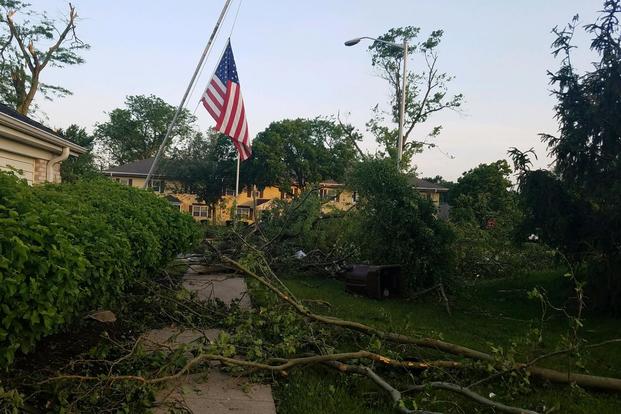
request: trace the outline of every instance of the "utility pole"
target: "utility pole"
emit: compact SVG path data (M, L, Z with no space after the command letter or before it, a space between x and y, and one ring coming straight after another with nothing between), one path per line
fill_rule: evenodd
M403 47L403 69L402 82L401 101L400 105L399 126L398 146L397 157L397 165L399 169L401 165L401 161L403 153L404 129L405 111L407 88L407 69L408 49L408 45L406 40L404 38Z

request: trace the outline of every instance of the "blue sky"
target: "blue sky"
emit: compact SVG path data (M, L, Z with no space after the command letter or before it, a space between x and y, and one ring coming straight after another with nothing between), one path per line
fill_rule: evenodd
M508 147L535 148L540 156L537 166L546 166L545 147L539 142L538 133L557 131L546 71L558 67L550 54L551 28L568 22L578 12L583 22L591 22L602 4L600 0L495 1L361 0L322 1L244 0L231 36L252 136L264 129L272 120L349 113L347 120L363 130L375 103L386 104L388 97L387 85L372 69L366 43L346 49L342 42L353 37L380 35L392 27L411 25L420 27L423 34L443 28L445 35L439 50L439 68L455 76L449 90L466 95L462 113L448 112L440 114L414 132L422 139L434 125L444 125L437 142L443 152L430 149L413 160L422 175L441 175L453 179L478 164L505 158ZM154 94L175 105L179 102L224 1L115 1L75 0L80 20L77 33L93 47L84 54L85 65L45 72L43 82L61 84L74 92L73 96L51 102L40 102L51 127L65 127L73 122L91 129L93 125L106 119L106 112L121 106L127 94ZM193 111L230 32L239 0L235 0L188 106ZM66 12L66 2L57 0L32 0L34 7L58 18ZM580 35L576 39L583 47L578 54L586 68L589 58L586 36ZM214 123L203 108L197 110L200 128L207 129ZM366 133L364 148L375 148L373 137ZM415 70L422 66L415 60L411 66Z

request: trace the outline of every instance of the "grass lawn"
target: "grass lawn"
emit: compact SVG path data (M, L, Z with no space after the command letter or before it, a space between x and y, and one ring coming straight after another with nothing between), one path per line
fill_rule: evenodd
M307 276L285 279L287 285L299 299L318 299L329 302L332 306L328 308L315 305L316 312L365 323L383 329L415 336L432 336L491 353L491 346L507 348L513 343L518 351L516 358L523 361L525 352L533 352L532 345L527 345L525 339L532 330L541 326L541 307L538 301L527 298L527 292L536 286L544 288L555 305L562 305L568 295L568 288L561 272L542 272L511 279L480 281L473 286L466 287L453 299L452 316L447 314L442 303L438 302L434 295L413 301L401 300L378 301L345 293L342 281ZM369 381L344 376L319 368L294 371L288 380L279 384L276 389L280 413L390 413L395 412ZM621 396L587 391L574 387L554 385L534 380L532 389L508 395L498 388L497 382L475 388L484 395L493 392L506 403L543 412L616 414L621 412ZM621 377L621 354L618 343L589 351L582 360L589 374ZM621 321L606 317L591 315L587 311L581 336L591 344L621 336ZM569 321L559 314L549 314L543 325L543 342L536 351L541 354L556 350L562 335L567 334ZM446 412L494 412L453 395L437 393L439 401L423 408ZM567 368L567 357L557 357L546 361L545 366L558 369ZM469 378L462 378L462 383L469 384Z

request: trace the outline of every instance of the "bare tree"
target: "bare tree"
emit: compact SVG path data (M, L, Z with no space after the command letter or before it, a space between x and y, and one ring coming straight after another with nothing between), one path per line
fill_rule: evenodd
M0 19L0 73L2 78L0 82L0 95L5 102L13 104L18 112L25 115L30 111L36 94L39 90L48 100L52 95L59 96L69 95L70 91L60 86L47 84L41 81L41 74L46 67L61 67L84 63L84 59L77 53L83 49L89 49L89 45L81 41L76 34L76 25L77 13L75 7L69 2L69 12L67 18L60 27L44 13L40 14L29 9L29 4L13 0L0 0L4 12ZM20 23L15 20L18 14L24 17Z
M409 43L410 56L422 55L426 67L420 72L410 71L408 75L408 88L406 96L406 107L404 123L403 155L406 166L413 154L420 151L424 146L435 147L435 143L428 141L440 134L441 126L432 127L424 139L411 139L412 134L417 126L427 121L433 114L446 109L457 109L462 105L463 94L449 95L448 90L448 83L454 78L438 69L438 48L443 34L442 30L433 31L425 41L418 40L419 28L408 26L390 30L377 38L387 42L401 43L405 40ZM377 69L379 76L388 82L391 90L391 109L389 113L382 112L377 105L374 109L375 116L367 124L368 129L374 134L378 143L383 145L389 155L396 157L397 149L398 130L391 123L399 124L399 105L402 94L402 80L403 50L380 42L375 42L368 48L371 53L373 67ZM386 122L386 115L390 116L390 121Z

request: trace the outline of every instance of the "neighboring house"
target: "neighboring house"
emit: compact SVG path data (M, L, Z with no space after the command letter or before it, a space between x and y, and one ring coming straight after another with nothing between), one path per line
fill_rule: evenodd
M436 207L438 211L438 217L445 219L448 219L450 207L446 201L446 196L449 190L449 189L429 181L412 177L410 181L416 190L424 197L432 201L432 202Z
M169 203L190 214L198 221L210 221L217 224L224 224L232 220L231 214L234 204L236 205L236 214L239 220L252 222L261 211L268 209L274 204L274 200L289 200L299 195L301 191L296 185L292 185L290 193L285 192L276 187L267 187L262 190L248 188L242 188L236 198L234 189L225 189L219 202L212 206L202 203L194 194L179 193L180 183L173 180L167 180L165 176L155 174L151 179L149 188L165 197ZM344 185L333 180L329 180L319 183L319 197L324 202L323 211L350 209L357 202L357 194L346 189ZM142 188L154 158L144 159L116 167L109 168L103 172L114 180L124 185ZM423 196L431 200L438 209L440 218L448 214L447 204L443 202L444 195L448 189L428 181L412 178L412 184Z
M432 201L433 204L439 207L441 203L445 202L444 198L446 193L448 192L448 188L442 187L442 186L429 181L417 178L412 178L410 182L411 182L415 189L424 197Z
M253 222L257 213L270 208L277 199L288 200L298 195L300 191L298 187L293 185L290 193L285 192L276 187L267 187L262 190L253 190L249 188L242 188L236 198L234 189L225 189L221 199L214 207L201 202L194 194L179 193L180 184L161 175L153 175L150 181L149 188L166 197L167 201L176 206L182 211L190 214L198 221L209 221L219 224L224 224L232 220L231 214L234 204L236 204L236 215L242 221ZM144 159L104 170L104 174L116 181L125 185L142 188L154 158ZM327 181L319 184L319 196L325 203L325 211L332 208L341 209L347 209L355 203L355 193L345 190L343 185L332 181Z
M13 171L19 176L25 179L30 185L48 182L60 183L61 179L60 174L60 164L70 156L78 156L86 152L86 149L67 140L51 129L17 112L4 104L0 104L0 171Z

